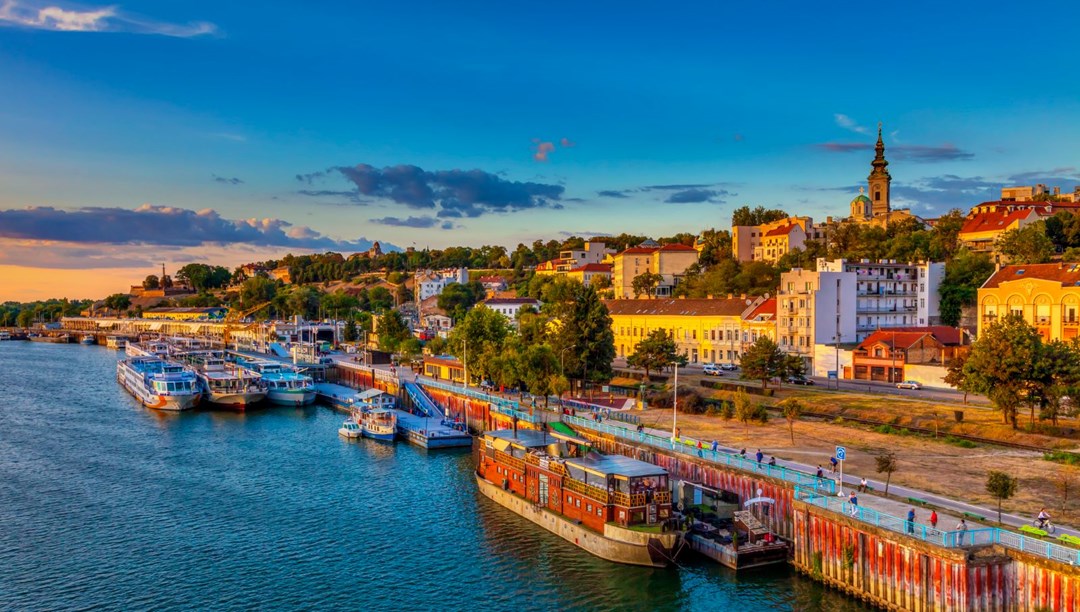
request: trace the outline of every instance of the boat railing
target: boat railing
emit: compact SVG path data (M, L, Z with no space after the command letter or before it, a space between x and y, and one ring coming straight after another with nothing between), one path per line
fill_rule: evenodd
M563 478L563 486L570 490L607 504L609 496L607 491L598 487L593 486L571 478Z
M653 502L659 504L671 504L671 491L655 491L653 495Z
M521 421L537 424L543 421L541 417L522 410L519 403L505 398L472 388L455 386L435 381L419 380L420 385L444 391L452 394L461 395L489 403L492 411L511 417L516 417Z
M495 457L496 461L517 469L523 471L525 463L523 460L514 457L502 451L495 451Z
M619 425L612 425L577 416L562 415L561 419L566 424L613 435L617 438L669 451L690 457L696 456L710 462L724 465L744 471L752 472L775 478L798 485L832 493L836 492L836 482L828 478L819 478L814 474L783 466L771 465L738 455L708 448L696 449L697 440L687 438L676 439L658 436Z

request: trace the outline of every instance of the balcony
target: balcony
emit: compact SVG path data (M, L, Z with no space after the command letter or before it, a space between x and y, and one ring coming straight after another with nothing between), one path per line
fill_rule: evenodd
M1051 325L1052 319L1050 316L1036 316L1035 319L1035 325L1040 326L1047 326Z
M563 478L563 486L570 490L607 504L609 499L608 492L600 488L580 482L571 478Z
M501 451L495 451L495 460L520 471L524 471L525 467L525 462L506 453Z
M1071 328L1080 327L1080 320L1066 320L1062 322L1064 327Z

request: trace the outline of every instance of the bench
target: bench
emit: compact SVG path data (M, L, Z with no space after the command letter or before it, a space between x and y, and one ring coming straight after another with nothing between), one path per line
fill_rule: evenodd
M924 500L917 498L912 497L908 497L907 500L910 503L917 505L923 506L927 506L928 502Z
M1041 538L1046 536L1049 534L1043 530L1030 525L1024 525L1019 528L1020 532L1036 536Z
M977 521L986 521L986 517L972 513L968 512L963 512L962 515L964 518Z

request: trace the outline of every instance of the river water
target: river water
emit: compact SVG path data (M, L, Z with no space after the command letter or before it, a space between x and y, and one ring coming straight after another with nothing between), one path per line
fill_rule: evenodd
M144 409L115 382L116 352L100 347L0 342L0 609L25 610L101 608L175 610L283 609L444 610L863 610L861 604L809 581L786 568L737 575L712 563L686 558L680 569L660 570L623 566L599 560L477 495L468 451L427 452L407 445L341 440L336 432L343 417L327 408L260 408L241 414L202 410L177 415Z

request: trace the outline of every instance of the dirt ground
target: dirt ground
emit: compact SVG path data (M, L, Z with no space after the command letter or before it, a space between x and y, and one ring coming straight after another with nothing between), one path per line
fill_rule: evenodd
M875 433L866 428L835 424L818 419L801 419L794 424L794 446L789 435L788 421L772 413L769 423L745 425L735 420L725 420L718 416L678 414L678 423L682 435L710 441L714 439L726 446L746 449L751 455L760 448L764 454L813 465L820 464L826 469L837 444L843 445L849 450L844 473L881 479L875 470L875 456L886 449L895 451L900 466L890 482L993 508L997 502L985 492L987 472L991 469L1005 471L1020 479L1016 497L1003 503L1003 510L1022 515L1035 514L1042 505L1052 509L1065 524L1077 524L1080 520L1080 469L1043 460L1041 453L981 445L975 448L962 448L926 437ZM645 426L671 430L672 422L671 409L651 409L640 415ZM1062 513L1062 497L1053 480L1063 472L1073 479L1068 501Z

